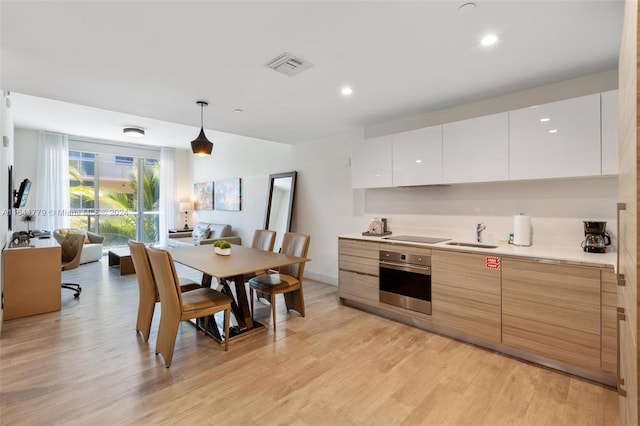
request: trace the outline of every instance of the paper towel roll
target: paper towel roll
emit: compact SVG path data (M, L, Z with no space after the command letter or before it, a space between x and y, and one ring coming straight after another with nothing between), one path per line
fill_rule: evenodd
M514 235L513 244L520 246L531 246L531 226L530 217L521 213L520 215L514 216Z

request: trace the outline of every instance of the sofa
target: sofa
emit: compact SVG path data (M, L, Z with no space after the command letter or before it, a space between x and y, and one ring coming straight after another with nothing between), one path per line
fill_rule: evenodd
M104 237L89 231L79 228L68 228L66 229L57 229L53 231L54 238L61 244L65 237L69 233L79 233L85 235L85 242L81 253L80 264L83 264L100 260L103 255L103 247Z
M192 231L175 232L169 233L168 246L170 247L189 246L211 244L218 240L225 240L230 243L240 245L242 241L240 237L233 235L231 225L227 224L214 224L202 222L197 222Z

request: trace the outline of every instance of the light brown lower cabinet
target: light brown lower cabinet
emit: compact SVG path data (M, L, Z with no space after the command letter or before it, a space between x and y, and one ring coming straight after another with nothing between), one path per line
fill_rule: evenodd
M350 240L346 239L339 239L339 295L341 298L350 299L358 301L365 301L378 302L379 298L379 244L375 242Z
M616 293L617 289L617 283L615 273L611 270L601 270L601 289L602 293L601 300L602 307L601 318L601 370L606 373L613 375L617 373L617 362L618 358L617 351L617 304L617 297Z
M542 262L503 258L502 267L502 338L503 344L529 352L594 371L601 371L601 269L561 264L548 264Z
M501 278L500 271L493 262L489 262L490 266L487 266L487 256L483 254L460 253L434 250L432 254L432 318L433 324L493 342L501 342ZM495 259L492 255L488 257Z

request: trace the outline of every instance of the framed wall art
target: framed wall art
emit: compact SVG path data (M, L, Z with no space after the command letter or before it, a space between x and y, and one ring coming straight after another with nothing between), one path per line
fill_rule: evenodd
M241 178L231 178L233 179L220 180L215 183L215 210L236 211L241 211Z
M214 186L214 182L201 182L194 184L194 210L213 210L214 206L213 190Z

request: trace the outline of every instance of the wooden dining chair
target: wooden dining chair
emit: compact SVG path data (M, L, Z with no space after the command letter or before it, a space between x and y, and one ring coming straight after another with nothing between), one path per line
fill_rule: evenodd
M279 273L258 276L249 280L252 318L254 311L254 291L257 292L257 297L265 299L271 303L273 320L273 329L276 330L276 311L275 296L278 294L284 294L285 303L287 307L287 311L293 309L305 317L305 310L302 284L304 268L306 262L301 262L296 264L285 266L279 268ZM299 234L289 232L284 235L282 243L282 253L290 256L294 256L306 258L308 251L310 240L310 235Z
M152 272L148 256L145 248L145 244L141 242L129 241L129 247L131 256L138 282L139 290L139 297L138 312L136 326L136 331L141 333L145 342L149 339L151 325L156 303L160 301L159 295L155 279ZM194 281L187 278L179 277L180 291L184 292L202 288L202 286Z
M251 247L259 250L268 251L273 251L274 246L276 237L276 232L269 230L264 230L260 229L255 231L254 234ZM260 270L258 271L254 271L253 273L245 274L245 282L249 281L252 278L260 275L264 275L269 272L266 270Z
M208 320L210 316L219 311L224 311L224 341L225 351L228 350L229 327L231 303L231 298L211 288L202 288L183 293L179 289L179 281L171 255L168 251L146 247L147 252L160 297L161 309L161 316L156 347L156 354L162 354L167 368L171 365L178 328L181 321L204 317L204 330L205 334L208 327Z

